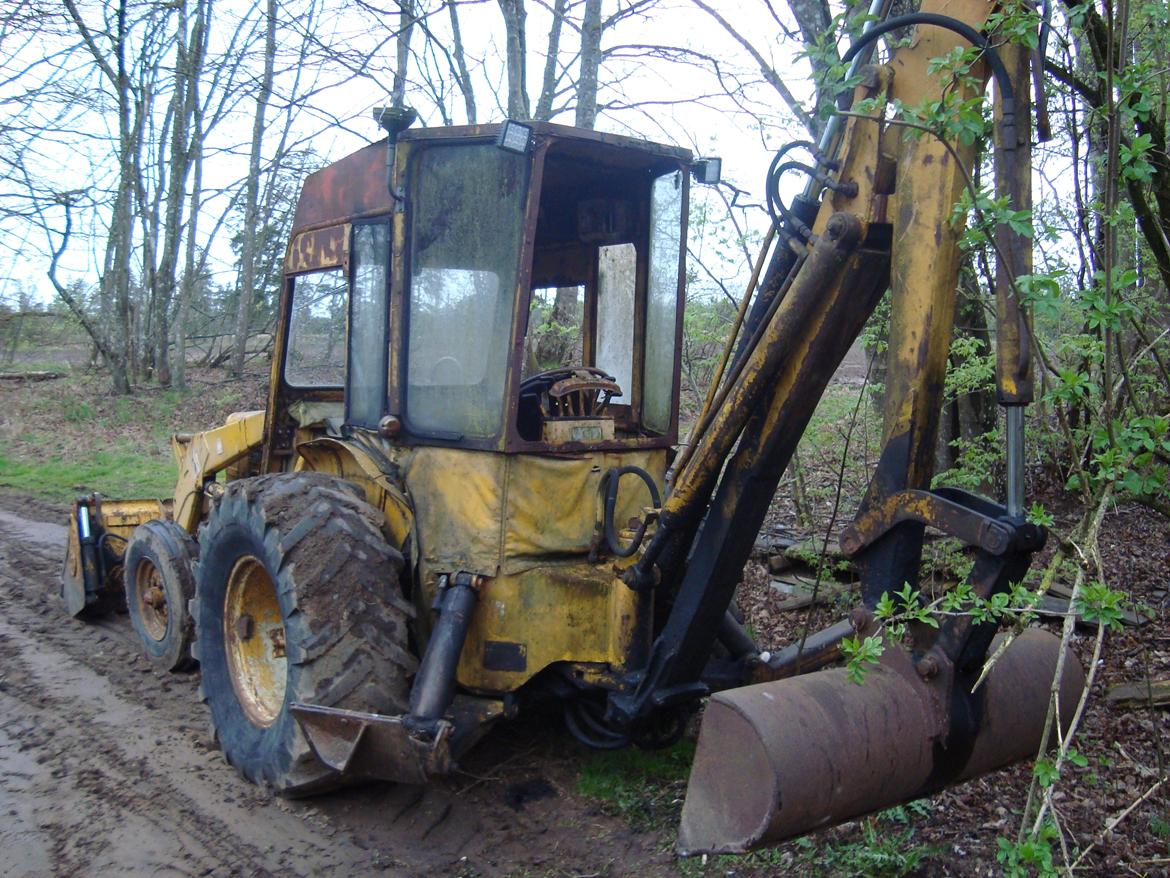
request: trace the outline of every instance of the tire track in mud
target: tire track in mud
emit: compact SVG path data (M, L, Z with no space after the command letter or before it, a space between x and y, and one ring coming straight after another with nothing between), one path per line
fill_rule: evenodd
M57 647L53 633L7 606L0 622L0 767L6 785L12 753L36 753L32 764L17 756L16 765L24 834L35 829L52 840L49 849L52 870L60 875L172 871L177 874L317 874L344 861L357 869L371 856L340 841L306 830L305 821L274 807L253 789L240 786L233 773L221 769L219 754L197 741L195 718L200 715L190 679L129 701L117 690L127 688L117 677L133 674L145 681L144 689L154 688L155 674L132 650L126 637L113 638L99 629L81 631L75 643L94 647L87 656L109 668L123 671L106 676ZM185 703L192 722L176 724L157 704L166 690ZM79 625L67 620L62 627Z
M323 810L310 804L272 799L239 779L208 740L206 715L196 696L198 675L159 675L139 656L137 642L124 617L114 616L90 624L66 617L55 593L60 548L51 543L65 528L34 523L14 528L11 513L0 516L0 816L8 809L17 827L0 838L36 849L17 874L124 874L128 872L188 874L316 874L394 866L410 869L375 845L354 843L330 825ZM392 811L409 835L416 828L408 813L427 798L404 788L387 798L407 802ZM422 835L449 816L450 806L425 818ZM417 851L412 859L430 863L434 858ZM434 853L442 855L447 845L433 844ZM32 763L21 754L36 753Z
M568 794L569 779L556 780L558 760L540 756L512 762L519 745L502 733L471 766L489 777L470 783L456 779L422 788L380 784L309 800L276 800L237 777L208 738L208 717L197 699L198 674L159 675L140 655L137 641L124 615L84 624L65 615L57 591L65 527L15 515L11 498L0 498L0 852L0 873L23 875L296 875L359 874L382 870L395 875L503 875L527 870L604 875L662 875L665 863L654 837L636 835ZM508 782L531 772L549 772L562 798L521 811L505 805ZM510 762L520 774L509 777L495 766Z

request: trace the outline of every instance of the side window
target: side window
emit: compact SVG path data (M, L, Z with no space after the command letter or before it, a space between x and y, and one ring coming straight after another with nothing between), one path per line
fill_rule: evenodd
M597 319L597 341L596 366L612 375L624 393L619 402L629 403L632 395L633 377L634 332L637 253L634 244L625 243L599 247Z
M292 305L284 369L285 380L291 385L299 387L340 387L344 384L345 366L345 334L347 287L345 275L339 267L320 272L298 276L293 280Z
M376 427L383 412L386 394L388 347L387 343L389 246L389 226L384 222L354 226L351 254L353 286L350 305L349 336L350 355L346 399L348 422L369 427Z
M643 405L643 423L653 430L664 432L670 428L673 390L682 211L684 185L681 172L676 171L660 177L653 183L650 216L650 239L646 320L645 365Z

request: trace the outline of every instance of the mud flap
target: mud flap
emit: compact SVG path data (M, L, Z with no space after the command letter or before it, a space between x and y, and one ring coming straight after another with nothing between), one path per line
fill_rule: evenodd
M290 711L302 728L316 756L331 769L350 778L364 778L423 785L431 778L448 774L454 766L454 760L482 735L493 721L503 715L503 702L457 697L452 709L453 719L441 721L434 735L418 733L404 722L406 716L388 716L312 705L292 704Z
M888 664L872 670L861 685L851 682L842 668L722 692L712 697L706 710L681 818L677 849L683 854L745 852L927 795L949 785L1036 755L1044 728L1050 689L1060 653L1060 640L1047 632L1031 629L1021 634L999 659L982 687L970 737L939 735L931 691L912 671ZM1066 654L1060 692L1061 725L1069 723L1084 685L1084 671L1071 652ZM906 667L910 659L898 650Z

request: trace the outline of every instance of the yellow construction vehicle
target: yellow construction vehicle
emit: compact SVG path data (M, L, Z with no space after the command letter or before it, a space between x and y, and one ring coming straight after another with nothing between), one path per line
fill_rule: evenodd
M1034 754L1041 738L1060 641L1038 630L1017 638L973 692L997 626L959 617L915 628L858 687L838 664L842 638L876 631L873 609L883 594L918 581L924 530L931 526L974 547L971 591L987 599L1020 581L1046 535L1023 517L1021 408L1031 397L1028 327L1012 279L1029 271L1030 242L999 229L999 398L1008 408L1008 503L930 485L960 256L953 207L963 195L975 148L899 122L886 109L978 95L989 74L995 79L997 188L1016 210L1029 207L1029 53L987 32L997 5L981 0L930 0L920 13L874 21L846 56L860 84L805 163L782 150L768 178L775 221L710 395L687 444L677 451L686 218L691 178L715 182L718 164L668 146L537 122L412 131L410 111L380 111L388 136L307 178L287 250L267 409L235 415L216 430L173 438L181 475L171 500L120 502L87 495L75 504L63 580L64 601L75 615L100 615L124 599L148 657L165 670L199 662L204 697L224 756L247 778L284 794L306 794L368 777L420 784L442 773L495 722L538 700L559 700L570 732L595 748L670 744L709 694L678 845L683 852L742 851L895 804ZM785 466L833 372L887 289L892 313L883 454L842 547L860 573L862 601L848 619L776 654L761 654L728 607ZM972 45L981 56L960 79L931 61ZM898 27L912 36L883 63L867 62L876 39ZM1064 672L1061 708L1072 709L1084 680L1073 659ZM780 197L777 179L798 171L811 182L789 207Z

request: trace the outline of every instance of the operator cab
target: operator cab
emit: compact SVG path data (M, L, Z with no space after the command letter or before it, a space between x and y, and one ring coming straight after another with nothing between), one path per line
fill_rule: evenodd
M562 451L666 447L677 440L678 355L682 321L683 249L691 157L687 151L621 137L542 123L405 131L393 144L393 175L388 186L386 141L366 148L309 177L299 202L285 267L286 330L277 344L283 367L274 383L274 417L286 419L288 437L328 411L334 428L393 429L395 443L520 451Z

